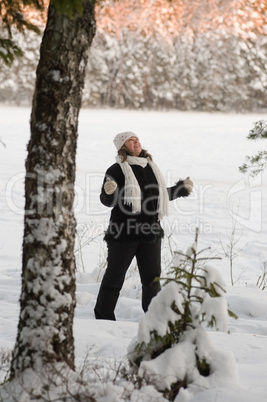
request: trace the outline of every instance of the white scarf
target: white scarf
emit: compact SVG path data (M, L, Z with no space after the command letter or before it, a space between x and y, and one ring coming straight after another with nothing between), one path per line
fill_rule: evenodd
M132 212L134 213L141 212L141 192L140 187L136 178L130 165L138 165L144 168L149 164L152 169L158 183L159 189L159 193L158 212L160 220L164 216L168 214L169 208L169 198L164 178L157 165L152 161L148 158L131 156L128 155L126 161L122 163L119 155L116 158L116 162L120 165L125 177L125 183L124 204L132 205Z

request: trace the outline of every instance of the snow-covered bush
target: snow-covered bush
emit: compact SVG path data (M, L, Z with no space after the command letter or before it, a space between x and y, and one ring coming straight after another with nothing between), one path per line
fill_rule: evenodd
M207 327L214 327L218 330L228 332L228 316L237 317L228 308L226 298L223 297L225 292L222 279L218 271L210 265L202 265L204 259L200 255L202 251L197 252L197 233L196 241L184 254L180 253L180 261L171 271L171 275L165 278L165 283L161 291L152 301L147 312L140 320L137 338L133 340L129 347L129 359L134 371L148 382L153 383L158 390L164 393L168 400L173 400L181 388L187 388L189 384L199 382L201 377L230 375L233 379L236 375L235 365L232 355L216 350L208 336Z
M92 350L88 350L84 358L79 363L75 372L60 363L55 365L49 365L41 372L35 371L28 369L13 382L0 383L0 402L54 402L58 401L63 402L123 402L127 401L132 402L140 401L145 402L166 402L166 399L151 385L144 382L138 384L128 371L129 362L122 360L119 361L103 357L101 354L94 354ZM9 361L11 360L0 350L0 379L6 371L1 365L1 357Z

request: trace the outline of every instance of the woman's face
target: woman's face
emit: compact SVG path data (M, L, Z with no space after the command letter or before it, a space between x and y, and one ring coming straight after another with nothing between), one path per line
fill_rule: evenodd
M124 144L128 150L136 156L139 156L142 150L142 148L140 143L137 137L133 136L129 138Z

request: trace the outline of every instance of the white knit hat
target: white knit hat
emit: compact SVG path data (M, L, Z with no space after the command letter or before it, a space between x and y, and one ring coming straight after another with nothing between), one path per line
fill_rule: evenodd
M126 131L128 132L123 132L116 135L113 140L115 146L118 151L124 144L127 140L133 136L137 138L139 137L135 134L136 133Z

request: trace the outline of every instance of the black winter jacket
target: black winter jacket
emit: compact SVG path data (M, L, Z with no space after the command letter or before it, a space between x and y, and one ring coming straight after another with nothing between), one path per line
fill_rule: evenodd
M139 184L141 192L141 213L132 213L131 206L124 204L124 193L125 177L119 164L115 162L106 172L101 191L100 199L103 204L108 207L113 207L111 213L109 225L104 238L107 241L111 239L122 241L137 241L154 242L159 238L163 237L164 233L159 221L157 210L158 202L159 190L157 181L152 169L149 164L144 168L138 165L130 165ZM188 196L189 193L184 186L183 180L177 182L175 186L167 188L170 201L179 197ZM104 184L107 177L116 182L118 187L113 195L107 195L104 189Z

